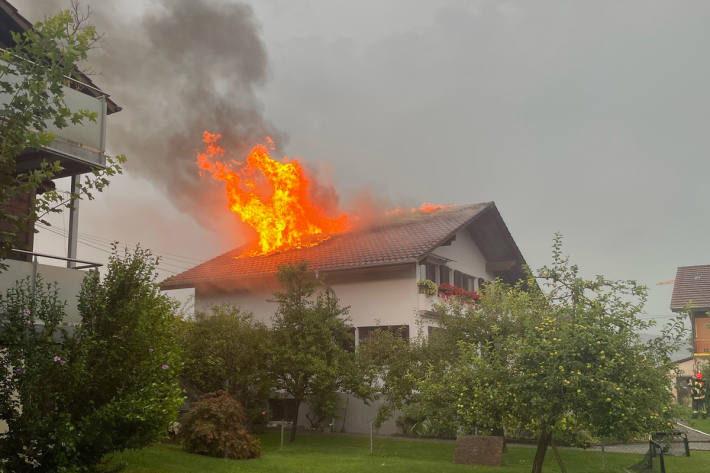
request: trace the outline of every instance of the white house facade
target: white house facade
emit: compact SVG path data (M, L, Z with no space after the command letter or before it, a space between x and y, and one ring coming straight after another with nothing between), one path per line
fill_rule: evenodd
M483 282L499 277L512 282L520 278L525 262L493 202L397 216L365 228L334 236L317 246L261 256L240 256L240 249L227 253L172 278L163 284L164 289L195 287L195 307L197 311L206 311L214 305L231 304L253 313L255 318L269 324L276 309L273 293L280 290L275 275L279 265L305 261L323 282L333 289L343 306L347 305L357 344L377 327L393 329L407 338L427 335L438 324L431 309L439 300L438 296L421 294L417 282L425 279L457 286L468 291L477 291ZM377 406L367 406L357 399L343 398L343 411L335 423L334 429L352 432L369 432L369 423L376 415ZM398 431L393 419L380 428L380 434L392 434ZM306 424L305 411L298 422Z

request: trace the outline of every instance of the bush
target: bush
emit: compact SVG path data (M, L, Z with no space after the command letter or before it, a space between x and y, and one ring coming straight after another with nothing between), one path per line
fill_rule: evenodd
M187 393L195 401L204 393L223 389L233 396L245 410L247 417L247 424L252 430L265 423L266 416L262 413L267 410L269 393L275 385L267 364L270 358L269 333L268 329L263 323L256 321L250 313L241 311L236 307L224 305L213 307L209 313L196 313L194 319L183 322L182 339L185 366L182 375L182 381L193 389Z
M110 257L106 276L102 279L97 271L89 272L82 285L79 303L82 322L73 334L61 324L65 316L64 303L58 297L56 286L28 279L19 282L4 295L0 294L0 372L8 374L0 378L0 417L7 422L10 431L0 435L0 472L70 472L85 471L100 461L103 454L127 448L140 448L167 434L167 425L176 418L176 412L183 399L178 383L181 362L173 314L174 304L161 293L154 281L156 262L147 251L139 249L121 258L116 252Z
M236 459L247 459L260 457L262 452L259 441L251 436L245 427L246 417L244 410L239 403L225 391L220 390L205 395L193 405L192 409L182 417L180 431L183 438L183 449L189 452L216 457Z

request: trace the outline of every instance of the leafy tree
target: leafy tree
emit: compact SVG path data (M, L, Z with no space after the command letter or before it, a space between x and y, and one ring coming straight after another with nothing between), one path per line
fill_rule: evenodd
M63 170L59 161L42 161L38 169L18 170L17 158L26 148L38 148L50 144L55 137L48 130L49 125L61 128L87 120L93 121L97 119L96 113L88 110L70 110L65 103L62 86L67 82L67 78L78 78L77 63L86 59L88 50L97 38L95 28L85 24L86 17L78 16L76 7L71 11L67 10L34 25L33 29L20 33L11 32L15 45L0 52L0 115L4 118L0 123L0 223L0 270L5 267L1 260L8 257L19 233L32 231L34 223L50 212L58 212L71 205L72 199L82 197L93 198L92 191L100 191L109 183L108 178L121 172L121 164L125 162L125 156L107 157L107 167L85 177L77 193L65 198L53 190L42 192L48 183ZM19 215L9 209L16 200L34 195L27 214Z
M421 350L416 340L408 341L392 331L381 329L376 329L367 340L361 340L356 352L357 371L361 374L363 381L371 390L370 397L377 398L381 403L374 423L378 427L395 413L414 406L417 400L416 381L420 378L419 374L421 370L420 360ZM417 416L409 412L404 415L405 419L410 414L412 419L417 419ZM406 432L407 428L405 421L402 427Z
M266 408L270 391L275 385L268 366L271 347L269 329L262 323L254 320L252 315L231 306L216 306L208 313L197 313L194 320L184 322L183 343L185 354L185 366L182 378L189 384L204 393L223 389L236 398L246 411L250 425L264 418L263 412Z
M542 267L537 276L511 287L499 281L489 284L483 294L479 308L470 309L467 316L473 319L488 316L488 334L473 341L460 341L456 358L439 369L442 374L426 379L418 388L430 396L447 391L456 394L457 415L464 430L478 429L492 431L498 424L510 429L524 429L537 435L537 449L532 472L541 472L545 454L553 436L586 431L597 437L625 440L656 430L668 429L672 415L672 351L684 337L682 320L678 319L666 327L661 335L649 343L642 343L638 334L652 324L638 318L646 298L646 289L632 281L612 281L599 276L591 280L582 278L577 267L562 256L561 236L557 235L554 242L552 267Z
M341 307L333 291L327 288L319 290L317 282L308 271L305 262L294 266L286 266L279 269L278 277L286 291L274 294L279 306L273 318L272 331L273 349L272 368L278 387L290 395L296 401L290 440L295 441L297 428L298 412L302 402L321 401L327 393L335 392L347 387L354 366L352 354L345 349L354 343L347 316L347 308Z
M147 445L166 432L168 423L176 418L176 410L183 400L178 382L181 365L180 354L173 316L174 304L161 293L155 282L156 261L146 250L138 250L121 258L115 250L110 259L106 276L102 280L97 271L90 272L83 282L79 303L82 322L73 334L61 325L65 302L58 300L56 287L37 281L22 280L0 300L0 369L8 374L0 379L0 416L8 423L9 431L0 436L0 471L23 472L86 471L108 452Z
M178 379L182 369L182 357L176 320L177 304L159 290L157 272L158 258L153 257L149 251L139 248L120 256L115 245L109 260L107 273L102 280L97 270L90 272L83 282L78 305L83 319L77 333L80 340L79 346L85 355L82 364L82 387L73 398L78 405L91 405L89 412L79 408L77 414L84 416L82 455L89 465L100 459L103 451L142 447L165 434L168 424L176 418L178 408L184 400Z

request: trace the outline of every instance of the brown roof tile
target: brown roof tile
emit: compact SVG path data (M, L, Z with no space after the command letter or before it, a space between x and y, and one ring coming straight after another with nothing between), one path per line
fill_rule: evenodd
M692 302L693 307L699 309L710 309L710 265L699 265L693 266L678 267L671 300L671 310L676 311L682 310L688 302Z
M398 215L382 223L337 235L315 246L259 256L237 258L244 250L242 246L170 278L161 285L164 289L191 287L204 283L268 275L277 272L279 265L306 261L312 270L325 271L371 267L415 262L443 243L462 227L470 223L484 210L495 205L491 202L458 206L427 213Z

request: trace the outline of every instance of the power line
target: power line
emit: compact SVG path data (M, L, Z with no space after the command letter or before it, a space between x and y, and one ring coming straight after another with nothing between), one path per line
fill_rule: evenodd
M154 253L159 259L159 269L173 275L179 274L163 267L167 266L177 271L182 272L190 268L185 267L186 262L179 261L162 255L158 253ZM84 234L79 234L77 240L81 244L97 250L107 254L111 254L111 243L104 243L99 240L95 240L87 239ZM44 228L48 231L63 238L67 238L67 232L59 229L52 228L48 225L44 225ZM173 260L171 262L166 260Z

